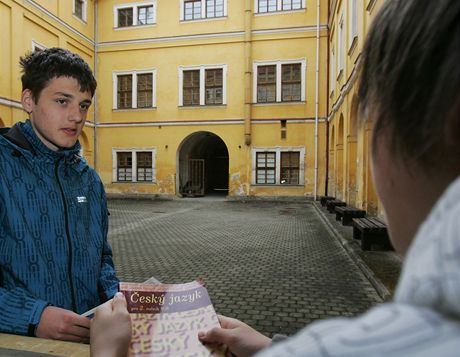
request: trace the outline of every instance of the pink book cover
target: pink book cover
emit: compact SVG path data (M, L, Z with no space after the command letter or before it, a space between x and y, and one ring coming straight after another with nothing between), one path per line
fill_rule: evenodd
M226 355L224 347L215 347L205 346L199 341L197 336L199 331L206 331L212 328L220 326L217 316L206 289L199 280L183 284L166 284L120 283L119 288L126 298L128 310L131 314L133 335L128 356L180 357L220 357Z

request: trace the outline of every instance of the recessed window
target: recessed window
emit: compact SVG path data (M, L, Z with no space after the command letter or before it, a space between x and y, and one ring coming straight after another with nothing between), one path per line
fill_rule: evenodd
M113 182L155 182L155 161L156 149L131 149L127 150L119 149L112 149L113 161Z
M113 77L114 83L114 109L126 109L147 108L151 108L155 107L155 92L156 70L150 70L148 71L126 72L119 73L119 72L114 73Z
M357 0L349 0L349 46L350 48L353 44L354 39L357 37L358 33L357 34L358 9L357 4Z
M226 105L226 65L216 66L204 66L192 67L180 67L179 70L180 85L179 102L179 106L185 106Z
M263 63L254 63L254 73L258 74L254 77L254 103L297 102L305 101L305 82L306 62L304 59L296 61L294 60Z
M226 16L227 6L227 0L181 0L181 21L188 21L204 19L217 18Z
M78 18L83 21L86 21L87 5L87 0L74 0L73 3L73 14Z
M270 13L284 11L289 11L305 9L306 5L306 0L255 0L255 13Z
M123 28L137 26L142 26L155 24L156 20L156 1L150 2L139 3L126 5L119 5L114 8L114 22L116 28Z
M256 149L253 150L253 183L263 185L298 185L303 181L304 173L304 158L305 148L278 148Z

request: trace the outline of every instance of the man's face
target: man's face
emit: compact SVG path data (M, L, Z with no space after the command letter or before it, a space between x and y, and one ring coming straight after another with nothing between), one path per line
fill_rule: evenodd
M29 113L31 122L34 129L38 136L47 147L55 151L61 148L70 148L74 146L82 130L85 123L88 110L91 104L91 92L81 92L79 83L76 79L69 77L55 77L49 81L48 85L41 91L37 103L32 95L31 91L27 89L22 93L22 103L25 110Z

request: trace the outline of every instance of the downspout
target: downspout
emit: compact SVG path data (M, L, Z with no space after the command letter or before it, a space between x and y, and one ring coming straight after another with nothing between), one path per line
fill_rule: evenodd
M244 44L245 72L245 95L244 118L244 139L245 145L249 146L251 143L251 125L252 103L252 15L251 6L252 0L245 0L245 12L244 25L245 27Z
M315 88L316 86L315 103L315 166L314 189L314 200L318 199L317 198L318 184L318 137L319 103L319 61L320 55L319 57L320 43L320 0L317 0L317 16L316 39L316 81Z
M93 165L95 170L97 171L97 103L98 105L97 96L96 92L93 99L93 120L94 124L93 133ZM94 0L94 49L93 70L94 76L97 80L97 56L98 26L98 20L97 22L98 14L98 0Z

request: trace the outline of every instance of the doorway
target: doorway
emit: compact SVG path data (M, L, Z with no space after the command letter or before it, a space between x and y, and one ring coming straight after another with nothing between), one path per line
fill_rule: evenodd
M228 195L229 159L228 150L226 145L220 137L210 132L205 131L201 131L192 134L185 138L178 149L178 169L177 192L186 197L196 197L208 195Z

